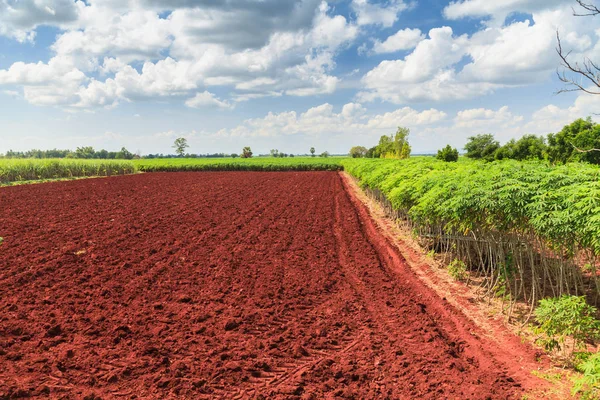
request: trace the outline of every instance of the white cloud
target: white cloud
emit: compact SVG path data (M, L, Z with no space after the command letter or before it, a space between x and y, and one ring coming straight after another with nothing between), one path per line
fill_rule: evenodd
M562 0L504 0L500 1L478 0L464 0L452 2L444 9L444 15L450 19L458 19L468 17L480 18L491 16L496 24L502 24L507 16L513 12L517 12L532 13L555 7L569 3L570 5L574 2Z
M399 104L412 101L464 99L488 94L498 89L529 85L534 83L547 82L560 63L555 51L557 28L560 33L564 48L572 51L569 58L580 61L584 56L593 56L600 47L599 35L600 29L600 19L586 19L583 25L580 18L573 17L569 5L548 10L544 9L534 12L531 21L514 22L505 26L489 26L471 35L454 36L450 27L432 29L429 33L429 38L421 41L409 55L400 59L383 61L364 76L362 80L364 88L356 98L361 101L371 101L379 99ZM459 4L481 4L475 1Z
M459 111L455 119L455 127L462 128L488 128L492 129L505 128L509 126L513 126L522 122L524 118L521 116L515 116L510 111L508 106L504 106L496 111L489 109L482 108Z
M402 0L390 0L387 4L383 5L375 3L372 3L368 0L352 0L351 6L357 16L357 21L358 25L381 25L384 27L390 27L398 20L398 14L407 9L408 9L408 5Z
M407 29L400 30L393 35L389 36L386 40L382 42L378 40L374 41L373 52L377 54L390 53L396 52L402 50L409 50L415 47L419 42L425 38L419 29L411 29L407 28Z
M311 136L330 135L343 135L370 136L375 138L379 135L393 132L398 126L417 127L432 125L444 120L447 114L435 109L420 111L407 107L379 115L368 115L367 111L360 103L349 103L343 106L340 113L335 113L333 105L326 103L319 106L313 107L304 112L299 114L294 111L275 113L270 112L263 118L248 119L242 124L232 129L220 131L220 136L246 137L276 137L302 134Z
M193 98L188 99L185 103L187 107L194 108L217 108L228 109L232 108L231 104L230 104L215 97L215 95L207 91L201 93L197 93Z
M67 31L60 33L51 48L56 54L55 59L67 60L81 80L61 88L54 104L79 108L114 107L120 102L169 97L183 98L211 86L233 86L232 98L237 101L269 96L308 96L333 93L341 80L332 73L336 65L334 60L338 52L357 38L360 32L358 26L341 15L336 15L324 0L289 1L265 0L258 3L251 0L240 0L224 3L206 0L167 2L159 0L135 0L120 2L109 0L76 3L76 20L68 19L60 26ZM37 63L37 71L30 77L25 77L26 69L32 69L33 63L26 66L16 63L7 70L11 79L0 79L0 84L31 85L32 80L42 80L51 63ZM38 96L47 98L52 90L28 89L28 100ZM165 19L158 16L160 10L173 10ZM47 99L36 104L53 104Z
M78 17L78 9L83 3L78 1L68 0L47 0L43 1L35 0L22 0L18 1L8 0L0 0L0 36L6 36L14 39L20 42L33 41L35 37L35 29L41 25L53 25L58 26L75 21Z
M447 117L447 113L434 109L426 110L419 112L409 107L405 107L400 109L380 115L375 116L370 119L367 124L368 128L386 129L390 128L393 129L399 126L414 126L434 124L443 120Z
M84 9L79 22L84 28L83 30L70 30L60 35L51 47L52 50L61 55L78 56L84 58L101 57L105 56L118 57L123 61L130 62L137 60L147 60L160 57L161 50L169 47L172 41L169 21L159 18L155 12L140 10L131 11L125 14L117 14L92 6Z

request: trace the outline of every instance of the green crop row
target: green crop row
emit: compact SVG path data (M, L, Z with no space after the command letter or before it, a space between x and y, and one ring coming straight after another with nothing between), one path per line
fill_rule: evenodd
M308 171L325 170L334 171L342 169L341 162L344 158L297 157L289 158L256 157L247 159L237 158L182 158L160 159L143 159L134 161L135 165L140 171L147 172L201 171Z
M407 160L381 160L347 159L342 162L346 171L358 179L361 185L385 203L389 211L396 217L408 223L415 233L427 239L434 249L453 252L472 269L487 277L486 284L489 293L525 298L532 302L547 295L556 296L565 293L580 293L590 288L598 301L599 286L597 266L600 255L600 168L589 164L576 163L559 166L552 166L542 162L520 162L512 160L490 163L462 160L457 163L448 163L430 158L414 158Z
M48 159L0 159L0 184L5 184L13 182L57 179L96 176L106 176L128 174L136 172L136 166L130 161L94 160L49 159Z

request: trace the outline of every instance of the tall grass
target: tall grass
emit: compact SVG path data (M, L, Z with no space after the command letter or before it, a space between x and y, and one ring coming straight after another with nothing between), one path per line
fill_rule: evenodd
M163 172L186 171L311 171L322 170L335 171L343 169L341 163L344 158L297 157L283 158L261 157L248 158L250 159L234 158L211 159L203 158L149 159L135 160L134 163L139 170L145 172Z
M131 161L113 160L82 160L60 159L0 159L0 184L7 184L13 182L68 178L98 176L107 176L129 174L136 172L136 167Z

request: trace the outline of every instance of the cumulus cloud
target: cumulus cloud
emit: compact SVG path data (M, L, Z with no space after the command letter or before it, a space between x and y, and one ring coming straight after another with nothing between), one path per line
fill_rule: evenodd
M231 104L225 101L216 98L214 94L207 91L201 93L197 93L193 98L188 99L185 103L187 107L194 108L215 108L228 109L232 108Z
M444 9L445 17L451 19L458 19L468 17L478 18L487 17L492 17L494 22L498 24L502 24L507 16L514 12L533 13L566 4L564 0L506 0L500 1L478 0L464 0L452 2Z
M419 29L411 29L407 28L407 29L400 30L393 35L389 36L386 40L382 42L378 40L374 41L373 52L377 54L392 53L402 50L409 50L414 48L421 41L425 38L425 37Z
M357 17L357 23L360 25L380 25L384 27L390 27L397 21L399 12L400 13L410 7L402 0L391 0L386 4L380 4L366 0L352 0L351 6Z
M78 10L83 4L82 2L70 0L48 0L44 1L28 0L13 1L11 0L0 0L0 36L6 36L15 39L20 42L33 41L35 37L35 29L41 25L63 25L77 20L78 16Z
M548 9L548 5L543 6L515 1L509 9L514 11L518 6L526 3L533 9L540 9L532 14L531 19L498 26L488 26L470 36L464 35L456 36L450 27L435 28L430 31L427 39L420 41L412 52L404 58L383 61L364 76L362 80L364 89L356 97L362 101L384 100L399 104L414 101L466 99L491 93L499 89L528 85L549 80L559 63L555 52L557 28L561 34L564 47L572 51L570 57L575 60L594 54L600 46L597 33L600 29L600 20L589 19L582 25L579 18L573 17L570 6ZM454 4L475 6L489 3L472 0ZM481 12L485 14L496 10L493 5Z
M338 52L357 38L360 32L356 23L334 13L325 1L317 0L288 1L266 0L258 3L250 0L231 0L226 2L137 0L118 2L111 0L95 0L87 3L75 2L76 18L65 19L64 32L58 35L51 49L58 59L68 60L82 82L61 88L62 94L56 104L85 108L117 106L120 101L146 100L155 97L185 97L211 86L228 86L233 88L232 98L239 101L268 96L308 96L333 93L341 80L332 73L336 65L334 60ZM0 82L23 86L31 85L23 70L23 66L17 63L9 69L11 78ZM52 91L28 89L32 100L38 92L46 96ZM49 68L50 63L39 63L37 69ZM37 104L52 104L46 100ZM167 15L158 13L169 9Z
M349 103L344 105L339 113L335 111L334 106L328 103L311 108L300 114L294 111L289 111L278 113L268 113L266 117L249 119L242 124L232 129L219 131L221 136L245 137L275 137L300 134L313 136L324 135L369 135L374 137L395 131L398 126L419 127L432 125L444 120L448 114L435 109L420 111L407 107L383 114L369 115L364 107L358 103Z

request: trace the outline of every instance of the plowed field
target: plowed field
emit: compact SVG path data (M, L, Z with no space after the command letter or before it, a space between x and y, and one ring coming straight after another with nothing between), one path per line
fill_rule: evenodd
M0 190L0 235L5 239L0 248L0 398L27 396L73 399L258 398L288 398L493 399L520 398L523 382L510 371L521 353L498 358L489 344L473 336L470 322L422 284L366 220L336 172L291 173L209 172L140 175L4 188Z

